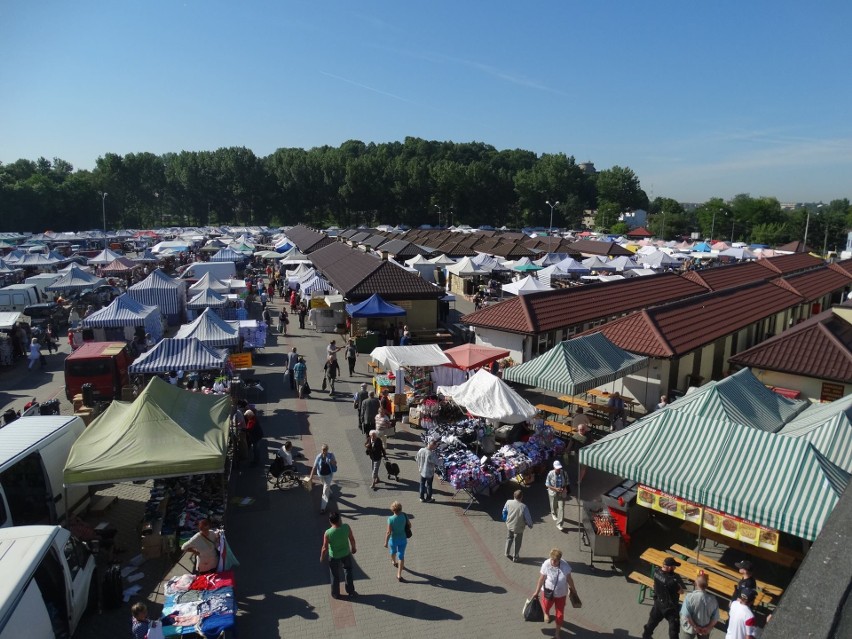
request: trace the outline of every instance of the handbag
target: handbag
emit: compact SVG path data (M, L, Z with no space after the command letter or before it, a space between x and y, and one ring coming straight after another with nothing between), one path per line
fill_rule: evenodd
M326 390L327 386L327 378L325 377L323 377L322 384L322 390Z
M407 515L405 515L406 522L405 523L405 535L407 539L411 538L413 533L411 527L410 522Z
M553 589L543 588L543 594L544 598L550 600L554 598L554 591Z
M525 621L534 622L544 622L544 613L540 601L538 597L534 597L530 599L526 599L523 609L523 617Z
M573 608L577 609L582 608L582 602L579 597L573 589L569 589L569 599Z

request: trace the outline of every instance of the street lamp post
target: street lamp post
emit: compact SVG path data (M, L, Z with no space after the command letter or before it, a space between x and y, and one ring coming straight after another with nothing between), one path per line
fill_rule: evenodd
M551 212L550 219L549 231L549 235L552 235L553 221L553 212L556 205L557 207L560 203L559 201L555 201L555 203L551 203L548 199L546 203L550 208Z
M732 223L731 240L732 245L734 241L734 235L735 221L732 217Z
M807 239L809 227L810 209L807 210L806 224L802 249L802 253L806 251ZM823 204L821 203L816 206L818 210L822 208Z
M106 230L105 207L105 200L108 194L107 192L102 192L102 208L103 224L104 248L107 248Z
M711 230L710 239L712 242L714 233L715 225L715 221L717 213L717 212L721 212L725 213L723 209L719 209L718 211L714 211L711 226Z
M437 212L438 220L438 227L442 226L441 225L441 216L442 214L439 205L435 204L436 205L432 205L436 208Z

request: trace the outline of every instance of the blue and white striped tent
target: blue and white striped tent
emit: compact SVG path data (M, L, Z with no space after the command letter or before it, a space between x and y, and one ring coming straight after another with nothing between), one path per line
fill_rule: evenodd
M175 339L182 339L195 338L209 346L219 347L238 346L240 337L238 321L226 321L219 317L213 310L208 308L192 323L180 327L175 335Z
M321 276L317 274L310 278L302 284L300 290L303 295L308 295L318 291L323 292L336 293L336 290Z
M229 247L225 247L221 249L210 258L210 262L232 262L239 263L244 262L248 259L245 254L238 252Z
M186 310L186 289L184 283L175 280L167 275L161 269L155 269L144 280L130 287L127 292L133 299L143 304L159 307L162 314L166 316L169 325L178 325L182 323Z
M132 374L150 374L165 373L171 371L195 371L220 369L224 364L227 358L227 353L205 345L195 337L184 339L166 338L157 343L153 348L136 359L129 369Z
M191 297L192 296L206 289L211 289L224 294L228 293L230 289L228 284L214 277L208 272L207 272L196 282L189 287L188 291Z
M127 338L123 329L129 328L133 329L138 326L142 326L146 333L150 333L153 339L158 340L162 337L162 327L159 310L153 306L146 306L133 299L126 293L117 298L108 306L95 312L82 320L82 327L87 328L99 328L106 329L105 340ZM108 329L122 329L117 333L113 332Z
M196 293L187 303L187 309L194 310L202 310L208 308L224 308L227 304L227 299L225 295L211 288L207 288Z
M68 271L61 277L45 288L46 291L67 292L81 291L87 289L93 289L101 285L106 284L105 280L82 269L75 265L71 265Z
M580 450L579 460L581 464L636 481L707 507L809 540L816 539L849 481L851 475L822 455L813 443L802 437L790 437L711 416L680 411L673 404Z

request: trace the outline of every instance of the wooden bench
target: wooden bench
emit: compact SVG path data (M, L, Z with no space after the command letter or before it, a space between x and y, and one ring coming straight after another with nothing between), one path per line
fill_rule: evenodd
M628 579L637 582L640 586L638 600L637 598L638 603L643 603L648 590L649 588L653 593L654 582L653 577L634 571L628 575ZM719 609L719 618L721 622L726 623L728 620L728 615L727 611ZM682 602L685 595L681 594L678 601Z
M570 412L566 409L548 405L542 404L538 404L534 407L538 410L543 413L555 415L566 418L570 416Z
M679 544L673 544L670 549L671 553L679 555L685 559L691 559L705 565L712 570L738 581L741 577L739 572L705 555L700 555L695 551L687 548ZM784 589L764 581L755 579L756 583L759 590L774 598L779 598L783 595Z
M545 419L544 423L554 429L557 433L562 434L569 436L569 437L575 433L575 429L571 425L564 423L552 420Z
M734 549L741 551L745 554L788 568L795 568L800 564L803 558L802 553L780 546L777 552L742 542L702 528L701 536L704 540L708 539L714 542L722 544ZM690 522L684 522L681 526L682 530L697 536L699 531L697 524Z

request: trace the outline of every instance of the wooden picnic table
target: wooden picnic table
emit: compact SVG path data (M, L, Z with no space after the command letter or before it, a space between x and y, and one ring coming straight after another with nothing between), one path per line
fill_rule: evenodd
M561 422L546 419L544 423L554 429L558 433L569 436L573 435L576 431L571 425Z
M607 392L596 389L593 389L587 392L587 395L592 397L594 400L601 399L605 404L612 395L612 393ZM630 414L633 415L635 411L635 407L639 405L639 402L631 398L619 395L621 399L627 408Z
M746 554L789 568L797 567L803 559L803 554L780 545L777 552L742 542L703 528L701 534L702 539L707 539L741 551ZM680 528L696 536L699 534L698 525L692 522L684 522Z
M700 554L693 550L685 547L679 544L673 544L669 549L671 553L698 562L698 565L704 565L710 569L723 575L739 581L741 577L740 573L735 569L729 567L704 554ZM756 583L759 590L766 593L774 598L779 598L783 595L784 589L764 581L756 579Z
M730 600L732 594L737 586L738 582L720 574L704 570L697 565L685 561L675 568L675 573L689 580L694 582L698 575L703 572L708 580L707 590L716 596L725 600ZM665 559L673 554L653 548L648 548L639 557L653 566L662 566ZM755 606L764 605L771 602L771 597L759 591L755 601Z
M597 409L601 407L601 405L588 401L578 397L568 395L564 395L557 398L569 405L577 406L586 409Z
M534 407L538 410L544 413L551 414L567 418L571 415L567 409L543 404L538 404Z

